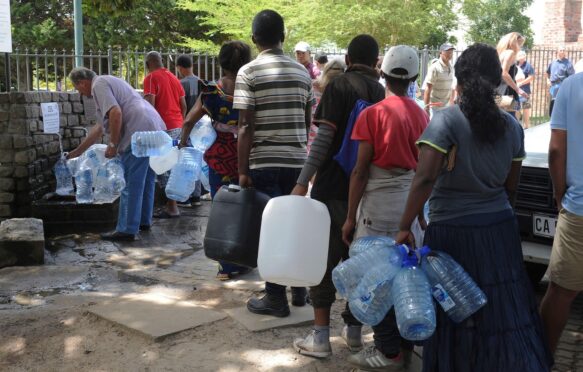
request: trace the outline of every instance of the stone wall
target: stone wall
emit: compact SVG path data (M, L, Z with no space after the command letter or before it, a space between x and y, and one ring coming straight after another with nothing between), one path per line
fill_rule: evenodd
M83 98L77 93L35 92L14 92L0 94L0 220L13 217L30 217L31 202L39 199L47 193L55 190L56 181L53 172L53 167L60 155L59 135L53 134L44 134L40 102L58 102L60 114L60 129L63 151L69 151L75 148L86 135L86 129L94 123L94 105L92 100Z

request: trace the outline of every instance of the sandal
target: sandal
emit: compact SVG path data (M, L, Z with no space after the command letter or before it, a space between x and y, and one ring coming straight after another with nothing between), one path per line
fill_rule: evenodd
M221 281L227 281L231 279L231 275L228 273L224 273L219 271L217 274L216 278Z

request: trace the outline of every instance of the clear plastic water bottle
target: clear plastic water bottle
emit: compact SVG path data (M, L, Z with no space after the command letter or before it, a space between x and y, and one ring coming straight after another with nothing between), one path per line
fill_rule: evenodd
M55 176L57 184L56 189L56 193L59 195L68 195L72 193L74 189L72 177L67 164L65 157L63 155L56 163L54 169Z
M199 177L202 159L202 153L193 148L185 147L180 150L180 154L178 162L171 171L170 176L165 190L167 198L182 202L187 200L195 189L195 184Z
M433 296L443 309L454 322L459 323L467 318L487 304L487 299L485 294L468 274L451 256L446 253L438 251L430 251L428 247L422 247L422 268L425 272L431 285Z
M120 196L122 191L126 186L125 176L123 164L119 158L116 157L109 160L106 164L108 179L113 193L114 199Z
M420 341L429 338L435 330L436 324L436 318L435 309L431 295L431 287L425 273L418 265L418 260L416 255L413 254L406 257L400 270L395 277L392 284L392 294L398 328L402 337L408 340L415 341Z
M80 156L75 158L69 159L65 162L69 170L70 174L74 177L75 177L80 167L83 157L84 156Z
M368 249L357 255L343 262L332 271L332 280L339 294L343 297L349 300L360 298L381 282L386 280L390 282L399 270L403 257L407 254L408 250L406 246L402 245L396 246L394 244L390 245L386 242L383 244L371 244ZM362 292L355 291L363 280L363 278L368 272L378 273L378 276L370 276L370 281L365 283Z
M96 169L102 165L106 163L105 153L107 146L103 144L94 144L86 150L83 155L82 162L85 163L85 167Z
M94 198L93 189L93 181L92 170L87 168L81 168L77 173L75 177L76 189L76 199L77 203L82 204L88 204L93 203Z
M202 185L207 191L210 190L209 173L209 168L206 162L203 159L200 175L200 180L202 184Z
M175 166L178 161L179 155L180 153L178 147L172 147L166 154L159 156L149 156L149 164L152 169L156 174L160 175L171 170Z
M373 247L380 246L394 246L396 242L392 238L384 236L365 236L354 240L349 248L349 256L353 257Z
M386 315L392 306L391 288L392 280L387 279L387 272L395 271L391 264L387 263L377 265L366 273L358 286L353 292L360 294L358 298L354 298L349 301L349 306L352 313L358 320L365 324L373 326L379 324Z
M99 204L108 203L112 202L113 192L110 184L108 178L107 169L105 165L103 165L98 168L96 177L94 181L94 203Z
M161 156L166 154L173 146L177 145L177 141L172 139L165 131L139 131L132 134L131 141L132 154L137 157Z
M191 142L193 147L202 153L203 153L215 142L217 135L215 130L212 125L211 119L205 115L195 124L191 132L190 137Z

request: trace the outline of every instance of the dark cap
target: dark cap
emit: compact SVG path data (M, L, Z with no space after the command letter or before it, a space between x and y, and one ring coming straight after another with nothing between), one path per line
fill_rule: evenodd
M439 51L442 52L454 49L456 48L452 45L448 43L445 43L440 46Z

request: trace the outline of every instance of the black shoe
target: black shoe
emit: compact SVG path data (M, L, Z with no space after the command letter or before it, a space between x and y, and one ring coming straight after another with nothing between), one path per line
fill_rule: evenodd
M292 291L292 305L294 306L301 307L306 305L307 301L307 292L306 288L302 287L300 288L292 288L291 293Z
M261 298L251 298L247 303L247 307L249 311L256 314L267 315L271 315L277 317L285 317L289 316L290 312L288 303L286 297L281 297L273 295L267 294Z
M140 231L150 231L151 227L150 225L140 225L139 228Z
M115 231L113 232L100 234L101 238L101 239L111 241L135 241L136 239L136 235L132 234L123 233L121 232Z

